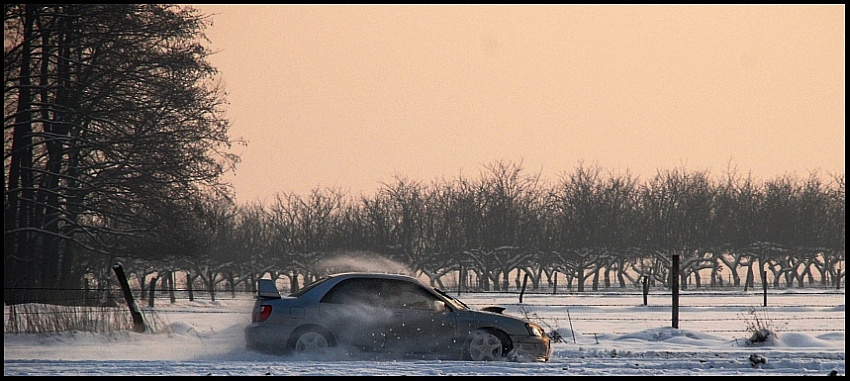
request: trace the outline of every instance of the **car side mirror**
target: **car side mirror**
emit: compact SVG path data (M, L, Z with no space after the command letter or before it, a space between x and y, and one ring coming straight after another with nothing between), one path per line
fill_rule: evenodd
M444 312L448 311L448 309L444 301L443 301L438 300L433 302L434 304L434 311L440 312Z

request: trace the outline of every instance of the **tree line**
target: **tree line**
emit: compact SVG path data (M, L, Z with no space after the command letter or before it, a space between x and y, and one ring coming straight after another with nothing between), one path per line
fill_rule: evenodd
M374 195L348 196L337 188L315 189L307 195L281 192L267 205L213 204L173 234L183 238L171 241L179 246L138 247L120 255L134 261L129 267L137 279L179 271L191 274L190 281L199 280L209 289L252 290L257 277L281 279L292 291L328 272L362 270L406 272L429 279L433 285L446 288L446 279L472 290L497 291L519 286L521 276L528 276L530 290L551 285L558 272L580 293L586 288L637 287L643 277L663 287L670 287L671 257L680 256L680 283L683 288L727 285L744 287L766 270L776 287L839 286L844 276L844 175L824 179L815 172L803 179L788 174L763 182L731 172L716 180L706 172L677 169L662 171L644 181L629 174L611 174L596 166L579 166L548 184L537 174L526 173L521 164L499 161L484 166L479 178L459 178L425 183L400 177L382 185Z
M660 171L650 179L606 172L600 167L579 165L550 182L524 170L521 163L495 162L483 166L479 177L420 182L398 177L371 195L349 195L338 189L316 189L305 195L281 191L270 204L236 205L222 175L239 163L230 146L242 143L228 136L229 123L223 114L226 93L215 82L216 70L207 61L204 32L212 20L192 8L157 4L4 4L4 299L7 303L54 299L64 291L81 289L93 282L98 289L109 289L112 264L120 261L142 286L147 276L183 273L209 287L252 288L257 277L270 276L287 282L292 290L328 271L351 268L358 257L391 270L404 269L440 285L450 276L463 286L483 290L503 290L528 274L532 289L562 273L583 292L585 287L631 286L642 276L669 286L670 255L681 255L683 286L723 283L722 271L727 268L735 285L750 280L750 271L766 269L787 285L819 282L839 284L844 275L844 175L811 173L806 179L787 174L763 182L730 170L721 179L681 168Z

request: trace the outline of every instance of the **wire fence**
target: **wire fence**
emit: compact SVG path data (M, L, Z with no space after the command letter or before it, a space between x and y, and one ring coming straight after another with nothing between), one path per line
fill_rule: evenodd
M772 290L767 294L769 305L762 305L762 292L703 291L685 292L680 295L681 323L683 327L693 327L708 333L730 333L741 332L740 322L755 309L770 314L772 323L797 332L844 332L844 291L819 289ZM533 308L540 319L554 321L561 319L565 310L575 311L570 321L578 327L606 324L613 328L607 331L616 333L627 327L669 327L672 304L670 293L661 291L650 293L648 303L643 304L642 294L637 292L588 291L581 293L528 293L521 302L520 292L463 292L458 297L474 308L497 304L515 312ZM127 305L119 290L98 291L62 288L39 288L35 290L56 292L57 297L37 303L18 305L7 305L4 311L4 333L49 332L72 330L105 331L123 329L132 324ZM201 314L241 314L249 316L255 293L247 291L218 291L214 292L183 289L155 291L151 302L149 290L134 289L132 293L138 306L148 315L159 313L174 314L184 313ZM222 307L236 302L242 309L216 308L213 301L221 302ZM634 311L635 306L641 307L639 316L621 311Z

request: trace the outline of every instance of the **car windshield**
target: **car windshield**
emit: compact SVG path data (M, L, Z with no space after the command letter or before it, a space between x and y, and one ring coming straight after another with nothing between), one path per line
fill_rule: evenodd
M470 307L460 300L455 298L454 298L447 293L437 288L433 288L433 290L441 295L445 298L456 308L462 310L466 310L470 309Z

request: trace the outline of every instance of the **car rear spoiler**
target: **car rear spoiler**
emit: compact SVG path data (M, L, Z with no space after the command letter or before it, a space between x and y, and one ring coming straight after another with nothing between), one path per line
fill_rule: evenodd
M282 299L281 295L274 282L270 279L264 279L259 279L257 285L258 295L257 293L258 298L275 299Z

